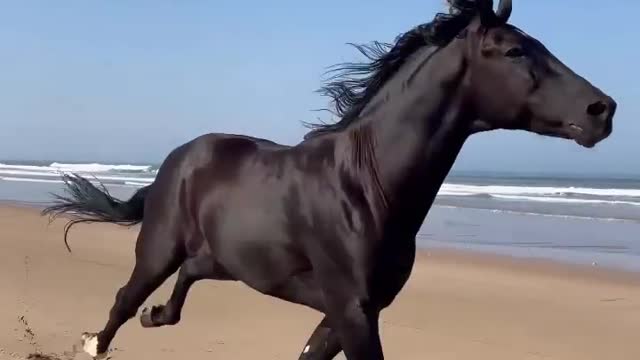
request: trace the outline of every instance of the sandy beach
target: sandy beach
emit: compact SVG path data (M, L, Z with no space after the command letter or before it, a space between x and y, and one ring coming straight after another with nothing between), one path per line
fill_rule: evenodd
M420 359L552 359L573 360L602 359L631 360L640 359L640 274L615 272L598 267L587 268L536 261L436 250L420 253L409 282L394 304L382 314L381 329L386 358L407 360ZM45 353L52 359L89 359L85 354L73 355L72 348L82 332L99 330L104 324L117 290L127 279L133 264L133 249L137 230L99 224L76 226L69 237L73 253L69 255L62 241L62 218L50 225L36 210L2 205L0 209L0 258L0 359L26 359L32 353ZM258 294L240 283L204 281L196 284L190 293L180 325L156 329L143 329L135 317L120 330L113 344L112 359L295 359L322 315L311 310ZM145 303L151 305L165 302L174 282L174 276Z

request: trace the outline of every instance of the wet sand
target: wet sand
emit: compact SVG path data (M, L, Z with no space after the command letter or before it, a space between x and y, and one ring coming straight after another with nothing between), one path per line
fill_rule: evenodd
M560 359L564 360L611 359L640 359L640 275L545 262L440 250L419 253L411 279L394 304L382 314L381 329L386 358L407 360L438 359ZM26 359L29 354L40 352L61 359L89 359L84 353L74 356L70 351L82 332L99 330L105 323L117 289L128 279L133 263L133 252L136 230L101 224L83 225L74 228L69 239L74 253L68 254L62 240L62 219L51 224L32 209L1 206L0 211L0 359ZM143 329L135 317L121 329L113 344L113 359L282 359L295 359L322 315L306 308L261 295L239 283L205 281L195 285L188 298L180 325L156 329ZM145 303L151 305L165 302L174 283L174 276Z

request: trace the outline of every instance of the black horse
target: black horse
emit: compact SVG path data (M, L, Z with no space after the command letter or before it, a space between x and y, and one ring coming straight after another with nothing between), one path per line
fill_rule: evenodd
M64 176L70 196L57 196L57 202L43 212L53 216L66 212L75 214L65 229L79 222L106 222L124 225L142 223L136 246L136 263L129 281L119 290L105 328L97 334L83 333L84 350L94 357L104 356L118 329L135 314L148 296L179 268L177 283L167 304L143 311L140 320L145 328L177 324L190 286L200 279L239 280L259 292L318 310L326 315L303 348L299 359L331 359L343 349L348 360L384 359L378 328L379 313L391 304L411 274L416 249L415 236L466 139L475 133L497 129L516 129L573 140L585 147L593 147L611 133L616 104L613 99L573 72L536 40L508 23L512 1L502 0L494 12L491 0L450 0L451 11L398 37L395 43L357 47L371 62L343 65L322 91L332 99L340 119L337 123L316 125L300 144L289 147L253 137L218 133L201 136L173 150L162 164L154 182L127 201L119 201L81 176Z

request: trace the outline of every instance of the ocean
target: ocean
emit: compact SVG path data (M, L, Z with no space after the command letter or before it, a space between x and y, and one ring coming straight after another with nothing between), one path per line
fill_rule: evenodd
M636 271L640 271L640 177L603 178L485 173L452 173L442 186L435 203L418 235L418 246L425 248L448 248L470 250L510 256L535 258ZM94 178L104 183L112 195L126 199L138 188L152 182L159 166L151 164L102 164L96 163L76 164L60 162L29 162L1 161L0 166L0 201L43 207L51 200L51 192L62 192L61 172L73 172Z

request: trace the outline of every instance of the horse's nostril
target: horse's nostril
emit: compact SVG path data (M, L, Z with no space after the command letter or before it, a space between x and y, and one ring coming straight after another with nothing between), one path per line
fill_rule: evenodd
M607 110L607 106L604 102L600 101L590 104L587 108L587 113L592 116L597 116L601 115Z

